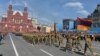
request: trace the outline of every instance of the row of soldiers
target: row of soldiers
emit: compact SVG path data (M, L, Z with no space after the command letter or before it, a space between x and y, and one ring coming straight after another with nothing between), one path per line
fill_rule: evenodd
M67 49L73 52L74 51L80 51L84 50L84 54L86 55L87 47L89 49L92 54L92 56L93 54L94 56L93 51L91 47L92 46L91 43L92 39L90 38L93 37L94 40L94 37L90 35L88 34L83 35L85 36L80 36L83 34L77 33L36 33L32 34L23 34L24 39L26 39L26 40L34 45L37 44L43 44L43 43L50 46L53 45L58 45L60 47L64 46L64 40L66 40L66 46L65 47L67 51ZM85 47L83 48L81 43L82 41L83 38L85 41Z
M62 43L63 45L63 37L59 35L61 34L50 33L36 33L32 34L23 34L24 38L34 45L36 44L40 44L43 43L50 46L53 45L58 44L60 46Z
M67 48L71 51L84 51L85 56L86 54L87 49L89 49L92 55L94 56L92 48L92 40L95 40L95 37L94 36L89 34L86 34L83 36L82 37L80 33L76 33L72 34L68 34L64 36L66 36L67 43L66 41L66 48ZM82 39L86 40L85 41L84 48L82 46Z

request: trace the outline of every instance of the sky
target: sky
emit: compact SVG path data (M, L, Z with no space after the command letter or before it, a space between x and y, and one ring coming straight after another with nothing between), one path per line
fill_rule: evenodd
M97 5L98 4L100 4L100 0L26 0L27 2L28 9L29 15L29 17L34 17L38 19L38 22L45 24L53 24L54 21L57 22L57 28L60 29L62 28L62 20L65 19L70 19L68 18L72 19L76 19L78 17L85 18L93 12ZM7 13L7 11L8 5L10 0L4 0L0 0L0 18L3 14ZM23 11L24 5L24 0L11 0L12 1L13 9L15 10L19 10Z

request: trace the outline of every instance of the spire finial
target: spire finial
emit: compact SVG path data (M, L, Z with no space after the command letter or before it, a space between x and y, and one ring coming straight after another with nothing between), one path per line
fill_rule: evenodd
M27 5L26 0L24 0L25 7L27 7Z

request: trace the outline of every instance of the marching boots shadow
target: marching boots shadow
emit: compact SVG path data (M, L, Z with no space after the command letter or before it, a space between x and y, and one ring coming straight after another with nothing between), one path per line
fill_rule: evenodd
M3 56L1 53L0 56Z
M66 48L65 47L61 47L60 50L66 52Z
M4 45L6 43L0 43L0 45Z
M75 52L75 53L80 55L84 55L84 53L80 52Z
M80 55L84 55L84 53L80 52L69 51L71 50L65 47L61 47L60 50L66 52L67 51L72 54L73 54L73 52Z

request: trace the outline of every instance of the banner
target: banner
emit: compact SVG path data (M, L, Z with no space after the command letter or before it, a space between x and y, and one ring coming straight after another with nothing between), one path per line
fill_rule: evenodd
M77 30L89 30L90 29L92 24L92 20L88 20L82 19L78 17L76 21L77 25Z
M85 31L90 29L91 27L86 26L82 25L77 25L77 30L84 30Z

